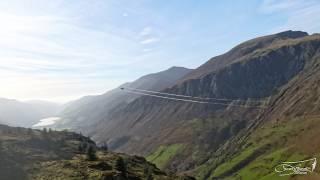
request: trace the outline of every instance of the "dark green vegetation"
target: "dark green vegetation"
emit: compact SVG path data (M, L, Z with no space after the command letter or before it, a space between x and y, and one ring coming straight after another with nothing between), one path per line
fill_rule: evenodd
M169 175L161 171L152 164L148 163L144 158L132 156L132 157L122 154L110 153L98 153L99 158L93 161L92 160L88 161L85 157L79 155L70 160L52 161L48 162L44 162L40 164L40 168L33 169L34 173L32 174L31 179L64 179L77 180L81 179L86 180L98 180L102 179L111 180L144 180L149 178L147 177L152 177L152 179L165 180L191 180L194 178L173 175Z
M132 156L104 151L95 145L95 143L88 138L78 134L70 132L61 132L49 130L36 130L21 128L16 128L0 125L0 180L22 180L26 179L39 180L92 180L127 180L125 179L140 180L147 179L172 180L179 179L184 180L193 179L188 177L182 176L170 175L160 170L154 165L148 162L143 157Z

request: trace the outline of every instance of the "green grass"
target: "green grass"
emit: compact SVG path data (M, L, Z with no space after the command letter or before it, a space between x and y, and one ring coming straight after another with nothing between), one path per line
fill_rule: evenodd
M229 161L224 163L216 168L213 174L213 176L215 176L217 177L230 170L236 166L238 164L247 158L254 153L254 151L258 148L250 148L243 151L237 156Z
M296 150L292 143L287 143L289 139L293 139L299 135L302 129L308 127L313 122L298 120L300 119L291 119L290 121L274 124L267 124L262 128L252 134L248 140L245 146L242 147L245 148L237 151L240 152L228 160L220 164L216 167L217 162L216 157L212 158L205 164L199 167L195 171L197 179L205 179L209 177L218 177L227 174L240 167L238 165L251 156L253 158L244 167L239 169L233 174L223 178L230 179L254 179L271 180L276 179L285 180L290 178L290 176L280 177L274 171L275 166L284 161L293 161L302 160L308 158L308 155L302 153ZM256 151L267 146L261 153L253 154Z
M171 144L173 145L169 145L165 146L163 145L158 148L154 153L150 154L147 158L147 160L157 165L160 169L164 168L167 164L179 151L183 149L184 145L182 144Z
M278 150L273 152L263 157L261 157L250 163L250 164L239 171L237 176L238 176L244 179L250 179L254 178L265 179L275 179L275 175L273 170L275 166L279 163L284 156L282 155L285 153L286 149L280 149Z
M243 179L254 179L271 180L275 179L284 180L289 179L290 176L287 176L281 177L277 174L274 172L274 168L280 163L286 161L293 161L302 160L307 158L307 156L298 153L294 153L290 152L287 148L282 148L284 149L279 149L275 151L256 159L247 166L239 171L237 175L237 176L242 178Z

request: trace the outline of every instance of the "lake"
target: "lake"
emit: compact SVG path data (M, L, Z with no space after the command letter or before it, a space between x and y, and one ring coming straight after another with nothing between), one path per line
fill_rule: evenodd
M48 117L50 118L41 119L38 123L33 125L32 127L41 127L55 124L55 123L61 119L60 117Z

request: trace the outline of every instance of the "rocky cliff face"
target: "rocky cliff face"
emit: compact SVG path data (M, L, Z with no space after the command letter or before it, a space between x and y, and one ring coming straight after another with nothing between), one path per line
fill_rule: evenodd
M284 87L303 74L315 63L315 59L319 56L320 35L313 35L309 36L303 32L289 31L251 40L234 48L225 54L214 58L189 74L175 85L164 90L164 92L203 97L231 99L226 105L216 104L201 104L171 101L150 97L142 97L135 100L126 106L118 109L111 114L112 122L117 122L111 124L102 120L90 134L100 142L108 140L112 148L121 151L149 156L155 162L159 163L162 167L177 171L191 170L210 160L210 157L233 138L242 134L253 126L261 119L261 115L266 109L251 108L252 100L261 100L260 106L267 103L268 97L272 99L280 93ZM247 105L246 109L230 105L240 103L236 101L241 99L241 105ZM215 103L221 103L221 101L211 101Z
M263 98L272 95L277 88L285 84L293 77L299 73L303 69L307 59L311 57L314 53L312 49L306 50L310 52L305 52L304 48L302 44L296 44L291 46L285 46L275 49L271 48L258 51L253 54L244 57L237 62L234 63L213 73L208 74L199 79L194 79L188 80L178 85L173 89L167 90L169 91L182 94L186 94L196 96L200 95L203 97L214 97L234 99Z
M211 73L217 70L227 66L231 63L238 61L241 58L259 49L264 48L273 44L277 44L279 41L304 37L308 35L306 32L296 31L287 31L283 32L271 35L260 37L244 42L233 48L228 52L219 56L214 57L186 76L182 81L188 79L195 79L207 74L207 73Z

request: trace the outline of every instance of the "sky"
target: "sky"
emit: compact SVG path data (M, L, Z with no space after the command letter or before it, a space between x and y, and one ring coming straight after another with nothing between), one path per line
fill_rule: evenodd
M206 62L210 58L223 53L240 43L251 38L287 30L298 30L305 31L311 34L320 32L320 1L316 0L242 0L236 1L226 0L222 1L176 0L165 1L161 0L29 0L1 0L0 5L0 97L22 100L44 100L63 103L87 95L101 94L126 82L132 81L143 75L164 70L173 66L181 66L189 68L195 68Z

